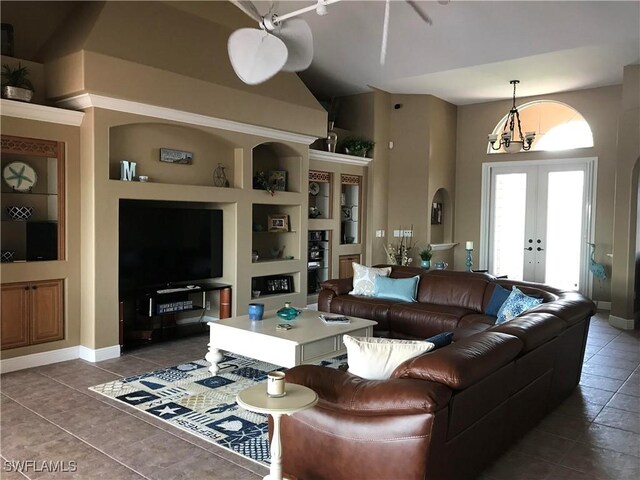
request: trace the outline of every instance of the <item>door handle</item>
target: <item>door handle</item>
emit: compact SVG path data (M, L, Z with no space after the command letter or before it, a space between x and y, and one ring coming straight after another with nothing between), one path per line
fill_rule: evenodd
M539 251L543 251L544 249L540 247L537 247L536 250Z
M525 247L524 250L531 251L533 250L533 247L529 246L530 247Z

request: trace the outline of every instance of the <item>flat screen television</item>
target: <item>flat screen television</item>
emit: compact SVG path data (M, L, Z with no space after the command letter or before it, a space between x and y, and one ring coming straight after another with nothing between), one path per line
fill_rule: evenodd
M173 205L167 206L162 202L121 200L119 216L119 288L122 294L142 289L178 284L193 283L199 280L221 277L223 273L222 263L223 249L223 232L222 211L217 209L195 208L190 203L188 208L178 208Z

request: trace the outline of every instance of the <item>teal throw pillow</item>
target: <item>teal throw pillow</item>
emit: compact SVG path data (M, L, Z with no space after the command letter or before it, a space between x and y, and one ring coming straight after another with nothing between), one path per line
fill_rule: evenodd
M509 321L530 309L542 303L542 299L534 298L526 295L515 286L513 286L512 291L507 299L499 310L495 324L500 324Z
M408 278L397 279L376 275L374 282L374 296L376 297L407 302L416 302L417 290L418 284L420 277L416 276Z
M497 317L500 309L504 303L508 298L511 292L508 290L497 284L496 284L490 300L487 306L485 314Z

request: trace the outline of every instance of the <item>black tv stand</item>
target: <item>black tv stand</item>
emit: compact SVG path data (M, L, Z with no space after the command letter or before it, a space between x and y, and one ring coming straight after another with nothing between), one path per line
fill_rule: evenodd
M162 286L143 289L121 297L120 306L120 346L124 349L176 338L206 331L206 325L201 322L179 325L179 315L190 312L202 312L203 317L206 310L206 293L213 291L219 291L219 318L229 318L231 314L231 306L232 289L231 285L214 282L196 282L188 284L170 284L166 288Z

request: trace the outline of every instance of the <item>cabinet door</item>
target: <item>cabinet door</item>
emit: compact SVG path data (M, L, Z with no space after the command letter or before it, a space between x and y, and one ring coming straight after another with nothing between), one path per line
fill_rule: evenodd
M10 284L2 285L1 292L1 307L0 328L1 348L5 349L25 346L29 344L29 284L25 283Z
M360 263L360 254L352 254L350 255L339 255L339 278L348 278L353 277L353 271L352 262Z
M31 343L34 344L64 339L63 318L63 280L47 280L49 281L31 282Z

